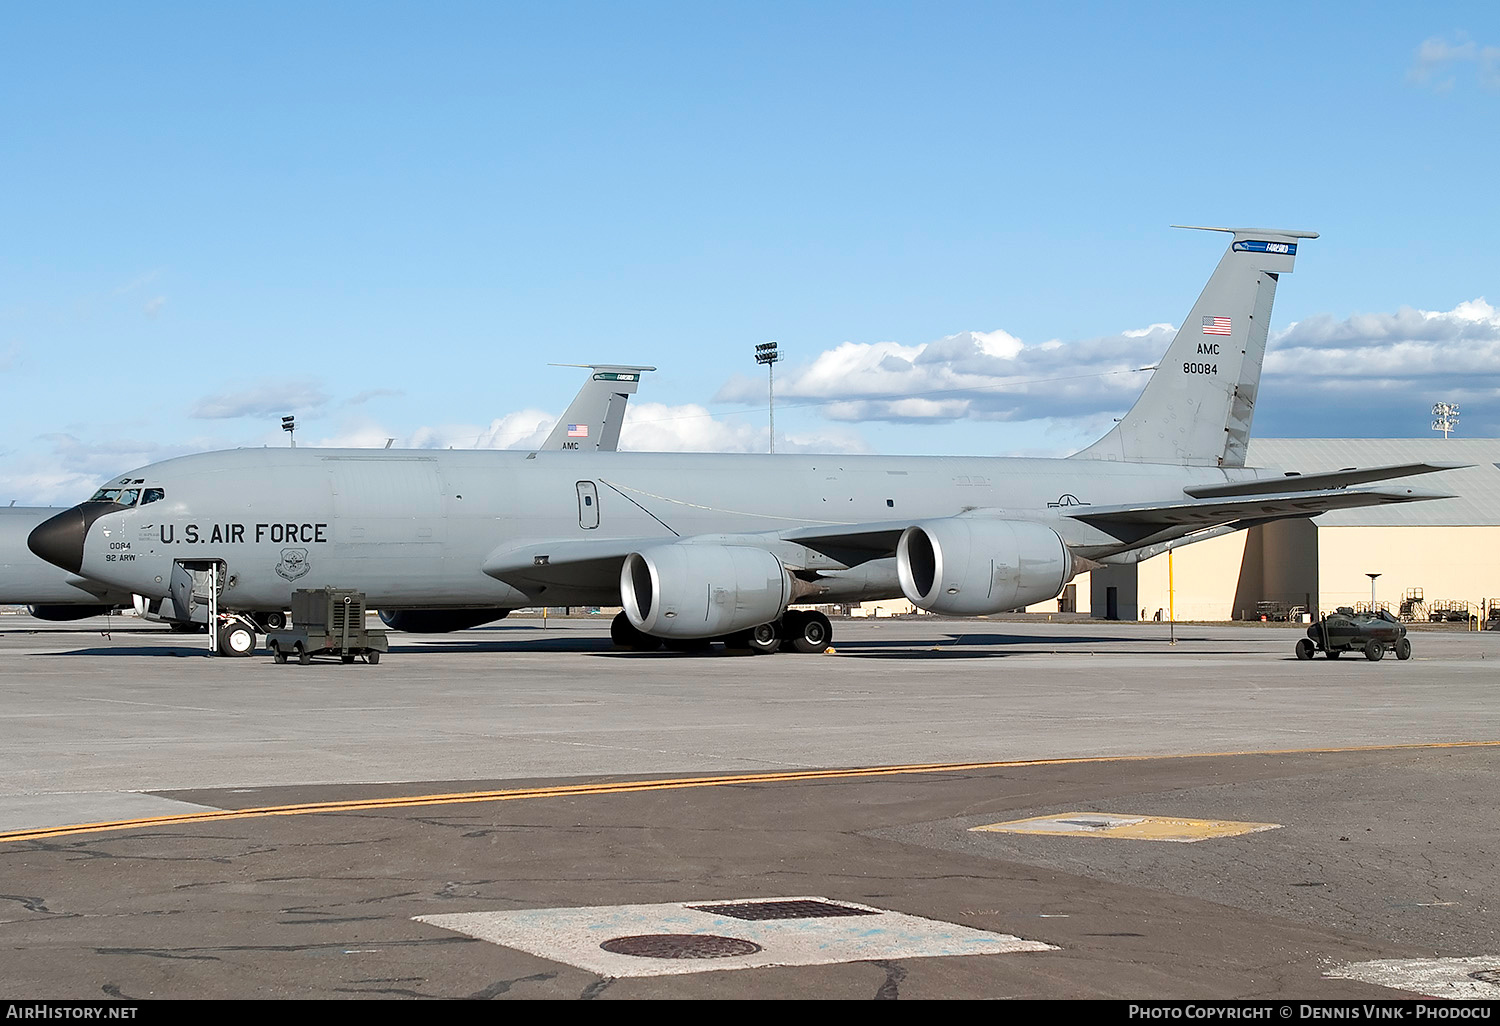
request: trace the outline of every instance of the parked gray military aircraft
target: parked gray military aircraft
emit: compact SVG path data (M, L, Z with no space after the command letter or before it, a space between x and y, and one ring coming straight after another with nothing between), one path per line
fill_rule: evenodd
M905 596L920 608L953 616L995 613L1056 597L1073 574L1102 562L1134 562L1170 541L1333 510L1440 497L1395 484L1375 489L1353 487L1447 468L1423 463L1302 475L1243 466L1276 288L1310 231L1212 228L1231 234L1229 247L1134 407L1100 441L1067 459L732 454L246 449L176 458L128 472L94 498L39 525L28 540L33 551L67 570L181 609L206 590L226 613L224 650L247 651L238 611L287 607L293 589L328 586L359 589L381 607L500 611L539 605L623 605L611 632L622 645L693 647L715 637L742 648L819 650L832 636L826 616L790 606ZM110 489L159 490L161 501L133 506L110 499Z
M59 573L57 567L35 556L25 542L35 527L62 511L56 507L0 507L0 605L27 604L30 614L40 619L63 621L87 618L132 605L133 595L72 573ZM657 368L614 364L572 365L592 372L540 448L546 451L615 451L629 397L637 392L642 374ZM475 619L472 611L382 610L380 616L391 628L428 633L459 629L498 618L503 612ZM265 609L249 612L257 630L284 626L284 610ZM112 499L123 505L145 505L158 500L157 493L133 492L127 487L116 489ZM95 499L110 498L110 489L101 489ZM150 603L141 603L142 612L150 611ZM168 607L166 619L173 620L172 610Z
M130 594L72 573L60 572L56 566L40 559L27 547L27 537L39 525L63 511L56 507L0 507L0 605L28 605L30 614L40 619L59 621L74 620L104 614L117 607L131 604Z

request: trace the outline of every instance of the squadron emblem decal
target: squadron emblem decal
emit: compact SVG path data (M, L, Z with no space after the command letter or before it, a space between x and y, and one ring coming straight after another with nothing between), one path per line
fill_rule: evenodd
M276 573L289 581L295 580L305 575L309 571L310 566L307 560L308 550L304 548L286 548L281 550L281 560L275 569Z

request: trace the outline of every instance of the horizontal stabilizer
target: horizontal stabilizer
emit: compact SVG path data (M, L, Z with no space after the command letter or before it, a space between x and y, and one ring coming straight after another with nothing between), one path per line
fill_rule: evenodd
M1337 471L1264 478L1185 488L1185 493L1196 498L1243 496L1324 490L1462 468L1471 465L1458 463L1414 463L1368 468L1349 468Z

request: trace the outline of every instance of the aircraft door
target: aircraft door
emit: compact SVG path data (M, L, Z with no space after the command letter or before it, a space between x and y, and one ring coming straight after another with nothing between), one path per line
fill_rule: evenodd
M584 529L594 529L599 526L600 520L597 489L593 481L579 481L576 485L578 503L580 527Z
M217 601L224 584L223 564L215 560L178 560L173 563L169 585L172 619L183 622L208 623L217 609Z
M195 603L193 593L193 574L179 561L173 562L169 586L174 619L186 622L191 621Z

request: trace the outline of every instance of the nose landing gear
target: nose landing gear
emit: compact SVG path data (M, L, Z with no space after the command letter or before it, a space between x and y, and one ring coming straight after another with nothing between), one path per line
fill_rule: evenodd
M254 628L248 621L238 616L226 615L220 618L217 634L217 650L220 655L236 657L247 657L254 654L256 646L256 636Z

